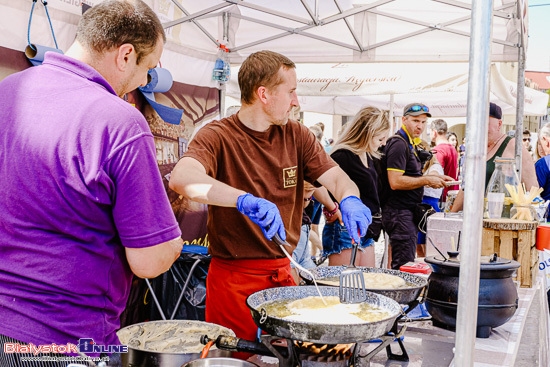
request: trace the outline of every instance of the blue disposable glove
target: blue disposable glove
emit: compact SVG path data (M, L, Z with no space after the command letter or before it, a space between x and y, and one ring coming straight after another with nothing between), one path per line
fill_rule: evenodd
M370 209L366 206L363 203L357 196L349 196L340 201L340 210L342 215L342 219L347 229L349 234L357 244L360 244L361 238L362 236L366 235L368 227L372 221L372 215ZM361 235L358 234L358 227Z
M275 204L265 199L256 197L249 193L247 193L238 197L237 204L237 209L243 214L247 216L256 224L260 226L265 237L270 240L278 233L282 240L286 240L286 234L283 222L278 209Z

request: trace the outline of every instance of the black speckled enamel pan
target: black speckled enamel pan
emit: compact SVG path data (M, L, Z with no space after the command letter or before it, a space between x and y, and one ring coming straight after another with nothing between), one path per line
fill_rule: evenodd
M397 317L403 312L400 305L390 298L367 291L367 298L366 302L387 312L391 315L381 321L349 324L328 324L325 319L314 323L287 320L269 315L262 306L267 302L273 301L302 299L311 296L319 296L314 286L295 286L293 287L282 287L268 289L254 293L247 298L246 303L251 311L253 319L257 326L271 335L303 341L326 344L355 343L377 338L388 333ZM340 296L338 287L323 286L319 288L323 296Z
M383 273L397 276L405 280L410 286L410 287L399 289L370 289L368 283L365 284L367 290L390 298L401 304L408 304L418 298L421 292L427 285L427 279L420 276L409 273L403 272L397 270L365 267L358 267L361 271L369 273ZM329 266L327 267L318 267L310 270L319 285L323 285L323 279L336 277L337 279L341 272L347 268L344 266ZM300 275L307 284L312 284L311 277L305 273L300 273Z

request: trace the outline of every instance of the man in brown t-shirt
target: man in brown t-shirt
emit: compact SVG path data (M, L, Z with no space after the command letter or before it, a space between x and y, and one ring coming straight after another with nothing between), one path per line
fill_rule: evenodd
M173 170L170 182L171 188L193 200L209 204L208 222L209 252L213 256L207 280L206 320L232 328L239 337L253 340L257 329L245 304L246 297L254 292L268 288L295 284L291 276L289 261L280 249L270 239L277 233L295 247L298 242L301 228L304 182L319 183L327 188L340 203L342 218L357 242L360 234L364 235L371 220L370 210L360 202L358 188L327 154L306 127L288 118L291 109L298 106L296 91L297 82L294 62L282 55L268 51L261 51L249 56L241 66L238 77L242 106L238 113L222 120L209 123L199 131L191 143L188 151Z

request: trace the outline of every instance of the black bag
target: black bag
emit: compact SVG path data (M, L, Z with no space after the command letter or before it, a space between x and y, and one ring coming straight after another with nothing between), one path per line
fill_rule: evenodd
M145 300L148 290L145 280L137 277L138 276L133 276L131 288L126 307L120 317L120 328L138 323L148 321L150 317L151 303Z
M178 320L194 320L205 321L206 279L211 258L209 256L193 253L182 253L181 255L167 272L151 280L152 287L157 296L166 318L170 317L174 310L175 306L183 288L196 261L201 260L193 271L182 300L177 310L174 318ZM162 318L156 305L152 305L150 320L161 320ZM154 301L149 293L146 300L151 303Z
M424 167L426 163L427 162L428 162L432 159L433 155L433 153L429 151L423 149L419 147L416 148L417 155L421 163L421 166Z
M378 177L377 188L380 206L382 209L388 200L391 189L388 182L386 165L384 159L384 151L385 145L379 148L380 153L382 153L382 158L373 158L374 168L377 173Z
M371 237L376 243L379 239L382 228L382 216L379 212L378 214L374 214L372 217L372 222L369 226L367 231L366 238L370 239Z
M429 204L425 203L419 203L414 207L413 214L413 220L414 224L418 227L419 231L425 234L427 227L427 218L432 214L436 213L435 209Z

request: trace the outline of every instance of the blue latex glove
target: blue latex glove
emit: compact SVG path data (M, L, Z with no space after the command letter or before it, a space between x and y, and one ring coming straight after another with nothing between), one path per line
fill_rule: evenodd
M366 235L368 227L372 221L372 215L370 209L366 206L363 203L357 196L349 196L340 201L340 210L342 215L342 219L348 231L348 233L354 240L358 244L360 244L361 239L358 233L358 227L360 232L361 237Z
M237 209L243 214L247 216L256 224L260 226L265 237L270 240L278 233L282 240L286 240L286 233L283 222L278 209L275 204L265 199L256 197L249 193L247 193L238 197L237 204Z

